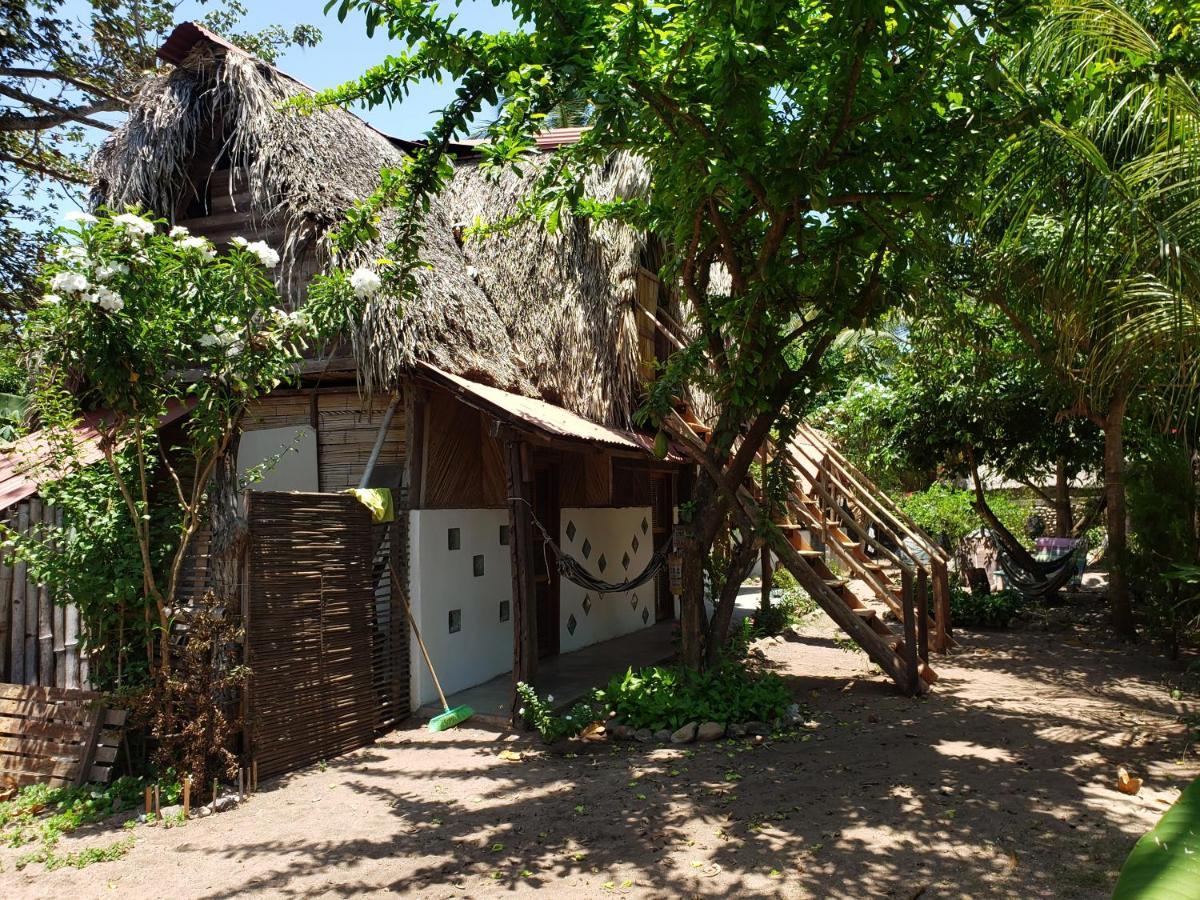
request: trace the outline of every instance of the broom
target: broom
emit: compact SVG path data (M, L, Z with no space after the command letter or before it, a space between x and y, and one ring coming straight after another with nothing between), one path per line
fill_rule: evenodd
M398 592L404 605L407 616L432 677L444 710L442 714L434 716L427 725L429 731L438 732L450 729L470 718L475 713L472 708L466 705L461 705L453 708L449 706L437 675L410 608L405 591L401 589ZM393 584L399 586L401 582L393 565L389 563Z

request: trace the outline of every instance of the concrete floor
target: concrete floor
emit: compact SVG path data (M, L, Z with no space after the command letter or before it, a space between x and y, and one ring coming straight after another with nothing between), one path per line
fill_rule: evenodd
M643 629L569 653L561 654L540 660L537 681L540 693L553 695L555 707L567 706L630 667L637 668L662 662L674 655L673 635L677 622L665 621ZM511 673L505 673L484 683L448 696L449 706L468 705L476 712L471 722L495 725L506 725L510 710ZM418 714L430 717L443 711L437 704L426 704Z
M664 621L644 629L576 651L547 658L539 662L538 686L541 693L553 695L556 708L568 707L595 687L601 686L627 669L653 665L669 659L674 653L673 633L677 625L676 621ZM505 673L486 682L448 696L449 706L469 705L475 712L472 722L497 726L506 726L510 710L511 674ZM739 593L734 618L736 623L757 609L761 590L757 585L745 585ZM418 714L427 718L443 712L439 704L423 705Z

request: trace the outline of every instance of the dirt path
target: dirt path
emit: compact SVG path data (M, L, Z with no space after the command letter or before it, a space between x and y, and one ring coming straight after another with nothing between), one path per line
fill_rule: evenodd
M1036 897L1107 897L1126 852L1198 771L1194 750L1185 755L1180 703L1160 684L1162 662L1093 639L1094 616L1062 631L963 635L964 651L937 666L943 678L926 700L905 699L869 671L865 655L843 649L823 623L760 646L769 664L792 680L798 697L811 706L818 727L757 749L730 742L684 750L600 745L572 759L546 755L529 741L508 737L506 748L529 751L522 762L503 761L495 735L467 728L435 736L415 728L391 734L375 746L271 784L240 809L169 830L139 826L136 846L123 860L79 869L13 871L18 850L0 850L4 897L133 897L336 896L396 892L422 897L517 897L539 892L565 897ZM1111 787L1119 763L1147 778L1140 795L1128 798ZM61 851L110 843L123 834L113 831L65 839Z

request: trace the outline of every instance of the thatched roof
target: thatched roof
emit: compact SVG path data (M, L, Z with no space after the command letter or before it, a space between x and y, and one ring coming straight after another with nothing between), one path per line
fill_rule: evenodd
M398 308L395 299L380 299L368 309L353 341L363 384L370 390L388 389L418 360L506 390L543 398L603 424L628 426L637 391L637 337L632 303L644 237L618 225L570 220L553 236L534 223L504 235L458 245L454 223L495 220L512 211L536 164L526 167L524 179L512 173L490 181L469 163L460 163L450 189L436 201L426 223L424 259L432 265L418 274L419 294ZM232 166L244 170L257 223L283 232L281 280L288 279L305 253L317 252L319 265L329 264L324 235L350 205L373 191L379 169L401 161L403 148L343 109L325 109L306 115L280 109L280 103L309 88L250 55L201 36L167 74L147 81L134 100L127 122L104 143L94 158L95 202L117 207L133 203L171 218L183 198L197 190L196 157L202 148L218 145ZM646 173L630 159L617 157L593 176L592 190L600 197L628 196L646 189ZM386 239L386 220L380 244L361 249L363 260L378 256Z

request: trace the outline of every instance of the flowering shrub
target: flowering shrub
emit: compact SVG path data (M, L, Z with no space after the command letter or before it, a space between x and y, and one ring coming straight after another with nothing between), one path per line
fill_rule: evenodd
M209 481L232 440L246 404L291 377L305 343L318 336L306 314L280 310L271 273L280 256L263 242L235 239L225 253L182 228L129 211L111 215L71 214L43 275L48 290L23 327L32 375L31 404L54 448L56 478L79 468L72 428L87 413L99 431L108 473L125 508L141 562L141 590L160 638L159 675L169 673L171 649L167 636L181 565L204 514ZM181 447L159 448L159 419L173 404L190 406ZM86 508L89 496L63 491L68 517L79 523L95 520ZM161 523L168 537L151 536L152 523ZM167 491L155 491L155 478L165 478Z
M545 699L540 698L533 686L520 681L517 686L517 692L522 705L517 712L525 722L535 728L545 743L552 744L560 740L577 735L597 718L593 706L586 703L577 703L565 714L560 716L555 713L552 705L554 699L552 695L547 695Z

